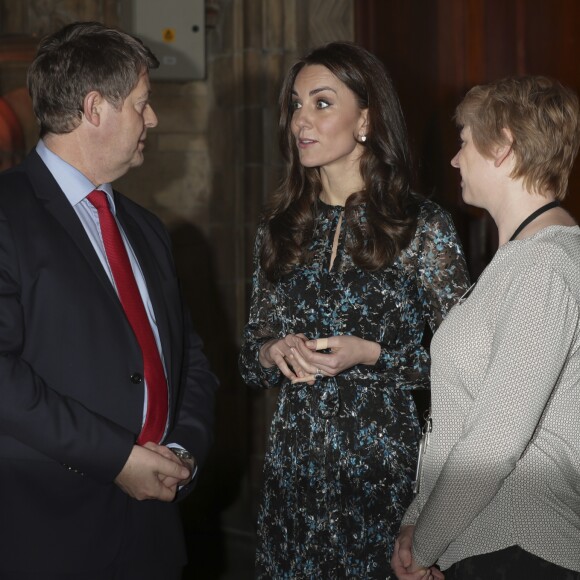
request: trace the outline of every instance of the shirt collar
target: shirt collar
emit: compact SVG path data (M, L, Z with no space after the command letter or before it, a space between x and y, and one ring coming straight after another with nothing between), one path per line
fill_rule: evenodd
M83 173L54 153L48 148L42 139L37 142L36 150L37 152L59 185L69 202L74 206L83 201L89 193L96 189L102 190L107 194L112 213L115 213L112 185L109 183L102 184L96 187L91 182Z

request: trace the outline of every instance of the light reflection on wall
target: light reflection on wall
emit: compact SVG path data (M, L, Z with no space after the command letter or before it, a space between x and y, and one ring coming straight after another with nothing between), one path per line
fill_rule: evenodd
M4 170L20 162L28 150L34 146L38 133L38 127L32 111L31 101L26 88L26 71L36 52L37 38L26 35L0 35L0 170Z

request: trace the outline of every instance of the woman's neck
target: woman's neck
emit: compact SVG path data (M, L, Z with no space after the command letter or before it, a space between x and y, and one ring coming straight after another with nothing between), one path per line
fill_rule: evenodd
M346 196L339 196L332 193L326 192L328 191L323 190L319 197L321 201L328 205L335 206L345 206L348 198L350 194Z
M508 242L524 221L535 212L555 200L553 194L539 195L530 194L526 192L526 194L516 199L506 200L501 209L493 216L498 228L500 246ZM531 220L520 230L515 239L523 239L531 236L549 225L575 225L575 221L566 211L559 207L552 207Z
M331 178L327 172L321 171L322 191L319 198L326 204L344 206L348 198L354 193L364 189L364 183L360 175L349 175L338 178Z

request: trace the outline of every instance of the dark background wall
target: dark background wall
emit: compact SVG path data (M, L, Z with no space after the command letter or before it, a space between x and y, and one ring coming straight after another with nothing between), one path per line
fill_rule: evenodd
M461 201L458 172L448 164L458 148L458 133L452 119L455 107L470 87L509 75L540 74L551 76L580 91L580 3L575 0L401 0L361 0L354 2L356 40L383 59L394 78L405 112L418 166L420 190L452 211L468 255L470 268L475 276L481 271L496 250L496 231L485 212L466 207ZM577 163L570 182L570 194L564 205L576 216L580 218L580 173Z

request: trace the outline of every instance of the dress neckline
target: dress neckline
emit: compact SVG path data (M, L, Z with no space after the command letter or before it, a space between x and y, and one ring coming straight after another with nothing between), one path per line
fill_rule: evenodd
M336 204L336 205L325 202L322 199L318 198L318 202L322 208L344 211L345 207L344 205L340 205Z

